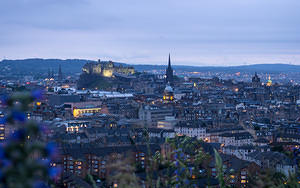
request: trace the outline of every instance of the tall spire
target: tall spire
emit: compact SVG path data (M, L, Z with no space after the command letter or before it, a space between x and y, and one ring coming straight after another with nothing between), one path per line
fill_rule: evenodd
M172 86L173 84L173 70L171 66L171 63L170 54L169 52L168 66L166 70L166 83L168 83L169 82Z

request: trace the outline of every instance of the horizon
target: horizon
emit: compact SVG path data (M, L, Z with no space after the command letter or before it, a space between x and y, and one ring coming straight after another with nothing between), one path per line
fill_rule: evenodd
M171 59L171 65L174 66L180 66L199 67L234 67L247 66L266 65L281 65L296 66L300 66L300 64L284 63L265 63L247 64L229 65L195 65L185 64L187 65L181 64L173 64L172 60L172 56ZM98 60L87 59L69 58L64 59L56 58L40 58L36 57L36 58L15 59L2 59L1 58L0 63L4 61L17 61L32 60L36 59L37 60L60 60L64 61L73 60L88 61L92 61L97 62ZM114 63L118 63L130 65L139 66L139 65L144 66L167 66L167 62L164 64L144 64L140 63L122 62L116 61L109 59L104 59L106 60L99 59L102 61L113 61Z
M0 4L0 59L24 59L33 57L67 59L95 59L101 57L119 62L129 62L133 64L164 64L167 60L167 53L172 53L173 65L208 66L235 66L239 65L279 63L300 65L300 37L299 16L300 2L296 0L270 0L264 1L252 0L239 1L235 0L221 1L223 0L202 1L192 0L187 3L177 0L142 2L135 0L124 1L118 0L114 2L90 0L63 1L55 0L46 0L41 2L36 0L2 0Z

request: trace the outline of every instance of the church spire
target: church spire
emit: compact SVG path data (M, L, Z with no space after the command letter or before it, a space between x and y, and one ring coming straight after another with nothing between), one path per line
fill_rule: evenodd
M166 70L166 83L168 83L169 82L172 86L173 84L173 70L171 66L171 63L170 54L169 52L168 66Z
M171 67L171 64L170 53L169 53L168 66L169 67Z

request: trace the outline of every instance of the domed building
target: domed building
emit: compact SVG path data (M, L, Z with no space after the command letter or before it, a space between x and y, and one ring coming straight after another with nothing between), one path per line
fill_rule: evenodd
M174 93L173 89L170 84L169 82L168 82L164 91L163 100L165 102L170 102L174 100Z
M266 85L269 87L272 86L272 81L270 76L270 74Z

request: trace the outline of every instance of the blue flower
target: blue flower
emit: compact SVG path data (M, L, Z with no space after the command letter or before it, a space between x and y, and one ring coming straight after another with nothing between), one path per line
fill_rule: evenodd
M177 160L175 163L176 168L177 167L179 166L179 162Z
M178 155L177 156L177 152L174 156L175 159L177 159Z
M12 113L12 117L13 119L21 122L25 122L26 121L26 117L25 113L18 111L13 111Z
M176 184L176 188L179 188L179 184Z
M53 142L49 142L46 146L45 150L46 148L46 153L50 158L51 156L51 158L56 156L57 154L57 148L55 143Z
M52 168L48 168L48 174L51 179L52 179L56 178L59 174L60 172L60 168L54 167L50 167Z
M2 163L4 168L9 167L13 164L12 163L10 160L6 159L5 159L1 161L3 162Z
M1 119L0 117L0 124L5 124L7 121L6 117L2 117Z
M176 170L173 172L177 175L178 174L178 170Z
M189 184L189 180L187 179L183 182L187 185Z
M1 104L3 105L7 105L7 103L8 99L9 99L7 95L2 95L0 98Z
M20 129L12 133L11 137L10 135L10 140L16 141L20 141L25 139L26 136L25 131L24 129Z
M182 153L180 153L180 157L183 158L185 155Z
M191 166L189 169L189 174L192 175L193 169Z
M35 99L34 100L42 99L43 95L43 91L41 90L35 90L31 92L31 96Z
M38 160L38 163L44 166L45 166L49 167L50 165L51 160L50 162L50 160L46 158L47 159L42 159Z
M34 183L33 188L49 188L49 187L45 182L41 181L37 181L35 182Z
M0 159L4 159L5 157L5 151L2 145L0 145Z

